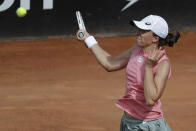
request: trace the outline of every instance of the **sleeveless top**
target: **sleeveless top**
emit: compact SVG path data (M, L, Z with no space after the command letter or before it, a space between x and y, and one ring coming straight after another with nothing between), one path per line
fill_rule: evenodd
M137 47L132 53L126 68L126 88L125 95L121 98L117 100L115 104L120 108L132 116L137 119L146 121L159 119L162 118L163 118L163 113L161 107L161 103L160 99L152 106L147 106L145 101L144 92L144 79L145 65L148 54L144 54L143 50L139 47ZM156 73L156 70L158 66L159 63L164 60L169 60L165 53L162 57L153 68L153 75L157 74ZM170 70L168 78L171 76L171 67Z

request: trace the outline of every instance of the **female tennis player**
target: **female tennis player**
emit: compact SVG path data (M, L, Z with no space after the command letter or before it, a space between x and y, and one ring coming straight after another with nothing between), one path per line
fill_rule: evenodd
M169 59L163 46L166 46L172 47L176 43L180 36L179 32L169 32L168 24L162 17L155 15L150 15L139 21L132 20L130 23L138 28L137 35L137 40L135 46L120 54L114 57L101 48L98 43L94 37L89 35L86 31L79 30L77 33L77 38L82 41L84 41L87 47L91 49L92 52L96 57L99 63L108 71L113 71L121 69L126 67L126 90L125 95L121 98L117 100L115 104L124 111L122 118L120 127L120 131L171 131L170 127L169 127L164 118L163 113L161 107L161 103L160 99L166 87L167 81L171 74L171 67ZM79 32L84 32L84 37L79 39L78 34Z

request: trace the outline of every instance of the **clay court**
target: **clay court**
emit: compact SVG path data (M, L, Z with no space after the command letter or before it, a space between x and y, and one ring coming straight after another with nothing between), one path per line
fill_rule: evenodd
M124 95L125 87L125 70L110 72L105 71L97 62L95 58L90 51L81 43L74 38L49 38L47 39L30 39L3 41L0 42L0 59L1 63L0 70L0 100L0 130L3 131L119 131L120 120L123 112L113 104L116 100ZM166 90L162 98L163 109L166 120L174 131L193 131L196 127L195 123L196 119L196 90L195 86L196 74L196 62L195 58L196 54L196 33L183 33L177 45L173 48L167 48L167 53L171 60L172 66L172 76L168 83ZM101 46L111 54L115 55L131 47L135 42L135 37L131 36L124 37L115 37L97 38Z

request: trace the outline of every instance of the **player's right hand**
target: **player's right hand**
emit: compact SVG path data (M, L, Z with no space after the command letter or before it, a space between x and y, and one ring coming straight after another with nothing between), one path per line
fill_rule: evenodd
M88 37L90 36L89 33L83 30L78 30L78 32L76 34L77 39L81 41L83 41Z

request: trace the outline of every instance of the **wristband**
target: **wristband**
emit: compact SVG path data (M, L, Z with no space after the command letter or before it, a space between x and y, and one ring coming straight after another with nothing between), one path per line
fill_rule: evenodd
M84 41L88 48L91 48L93 45L98 44L98 43L94 37L92 36L88 36L90 37L87 37Z

